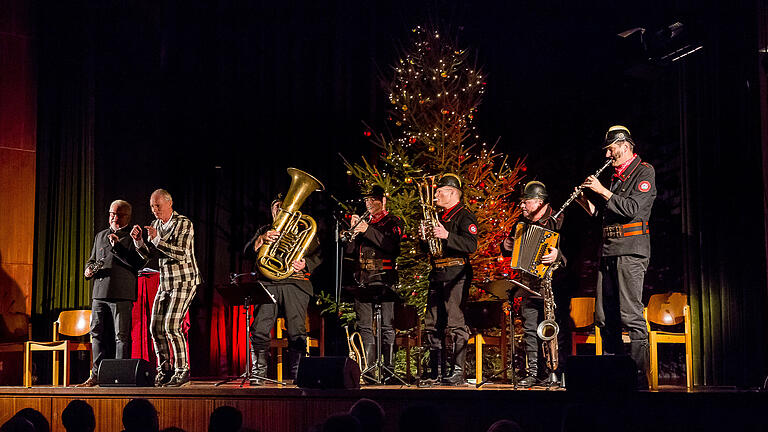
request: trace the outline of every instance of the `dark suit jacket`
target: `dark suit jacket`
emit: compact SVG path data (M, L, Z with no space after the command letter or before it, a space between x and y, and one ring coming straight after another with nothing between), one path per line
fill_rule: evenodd
M91 255L87 262L88 266L100 259L104 260L104 266L93 275L92 299L129 300L134 302L137 298L137 272L142 268L146 261L136 253L130 235L130 225L116 232L120 240L113 248L109 243L108 236L112 231L108 228L96 234Z

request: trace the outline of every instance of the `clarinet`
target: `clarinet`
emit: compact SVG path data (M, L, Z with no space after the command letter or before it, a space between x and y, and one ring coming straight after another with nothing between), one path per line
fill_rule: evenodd
M556 220L561 214L582 191L583 187L581 184L569 197L566 201L561 207L551 218ZM613 161L612 159L607 159L602 167L597 170L594 175L597 179L603 170L607 168Z

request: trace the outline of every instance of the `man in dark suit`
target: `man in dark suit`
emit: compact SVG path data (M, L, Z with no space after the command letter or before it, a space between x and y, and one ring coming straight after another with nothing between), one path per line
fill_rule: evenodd
M93 366L90 377L79 386L90 387L97 385L98 368L104 358L126 359L131 357L131 330L132 308L137 296L137 272L146 263L133 249L129 229L129 224L131 217L131 204L122 200L117 200L111 203L109 210L109 228L96 234L91 255L88 261L84 274L87 279L93 279L91 326L90 330L92 342Z

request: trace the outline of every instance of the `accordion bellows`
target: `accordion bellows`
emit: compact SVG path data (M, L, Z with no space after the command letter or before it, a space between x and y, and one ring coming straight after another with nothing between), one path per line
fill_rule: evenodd
M550 247L558 248L559 238L559 234L543 227L522 222L518 222L513 229L513 242L512 255L510 263L510 268L522 271L538 278L543 278L551 265L546 265L541 263L542 257L547 254Z

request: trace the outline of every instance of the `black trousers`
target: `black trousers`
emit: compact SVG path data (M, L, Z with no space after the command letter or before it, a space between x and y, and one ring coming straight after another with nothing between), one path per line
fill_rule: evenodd
M461 278L450 281L431 281L429 288L425 320L425 331L430 350L439 350L447 347L443 346L446 336L450 336L454 341L462 341L466 342L469 338L469 330L465 322L463 308L464 296L468 293L469 285L471 281L469 278Z
M93 299L90 329L92 344L92 352L93 360L92 375L96 375L101 362L104 358L131 359L131 334L133 301L127 300L117 300Z
M268 291L275 296L276 304L266 304L258 306L255 312L255 316L250 327L250 336L252 345L255 351L268 350L271 339L270 334L278 316L278 308L284 311L289 349L302 353L306 351L306 317L310 296L296 285L288 283L289 284L265 284Z
M603 347L603 354L623 354L622 327L626 327L629 331L630 341L630 355L637 365L640 372L646 372L649 367L649 345L647 328L643 314L644 307L642 302L643 284L644 278L649 262L648 258L627 255L601 258L599 270L595 314L596 324L602 329Z
M369 302L362 302L356 299L354 305L354 309L356 313L356 324L364 344L371 345L376 343L375 336L372 325L374 304ZM384 302L381 304L382 324L382 344L387 345L392 345L395 341L395 332L393 327L394 313L394 302Z

